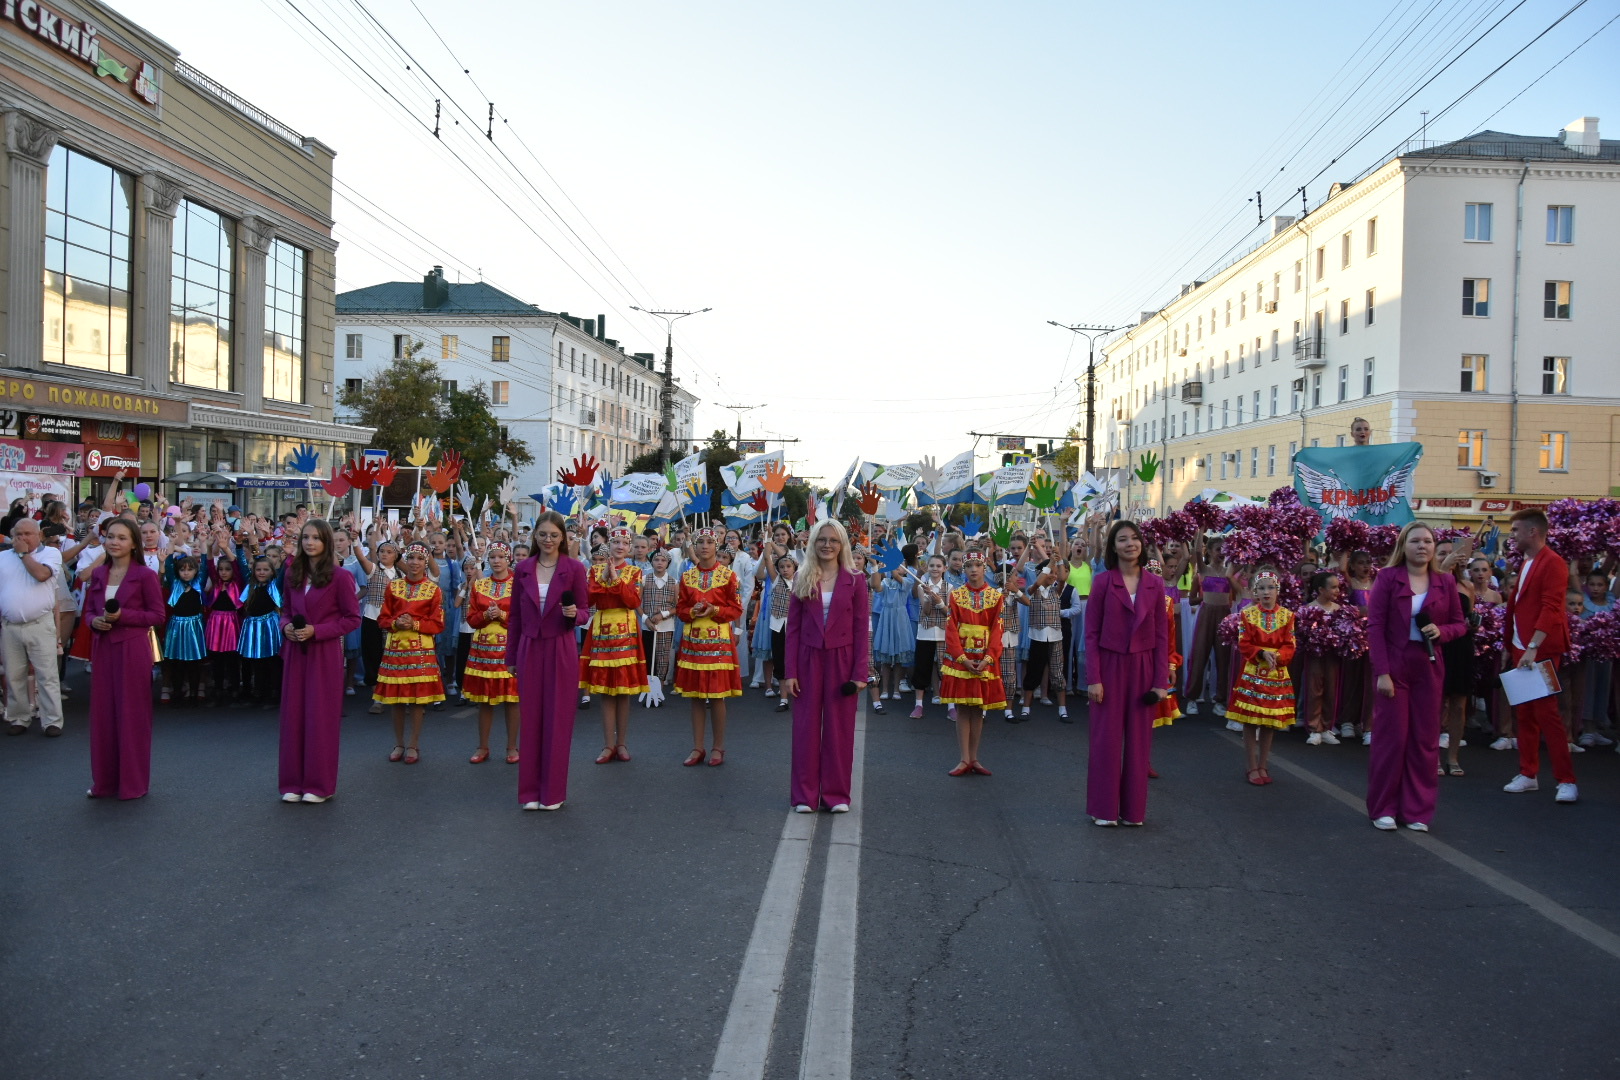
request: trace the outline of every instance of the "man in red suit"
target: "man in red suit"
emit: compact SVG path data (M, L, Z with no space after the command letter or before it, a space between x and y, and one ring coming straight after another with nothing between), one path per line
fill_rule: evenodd
M1516 586L1506 602L1510 663L1526 669L1544 660L1557 661L1569 648L1568 622L1564 606L1568 582L1568 564L1546 544L1548 521L1542 510L1526 509L1512 515L1511 536L1525 558ZM1576 803L1578 794L1567 735L1555 695L1539 698L1515 707L1521 772L1503 789L1513 794L1537 790L1541 739L1545 737L1557 785L1556 802Z

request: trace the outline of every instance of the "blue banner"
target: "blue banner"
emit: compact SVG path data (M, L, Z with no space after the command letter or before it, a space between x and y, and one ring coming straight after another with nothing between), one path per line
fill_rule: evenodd
M1422 443L1404 443L1326 448L1312 447L1299 450L1293 460L1294 487L1302 503L1322 514L1324 526L1335 519L1354 519L1373 525L1403 525L1413 520L1412 500L1415 471L1423 455Z

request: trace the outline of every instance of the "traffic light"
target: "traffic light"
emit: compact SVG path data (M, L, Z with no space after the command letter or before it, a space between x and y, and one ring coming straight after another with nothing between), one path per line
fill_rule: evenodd
M1018 454L1010 452L1002 454L1001 463L1003 467L1011 466L1017 464Z

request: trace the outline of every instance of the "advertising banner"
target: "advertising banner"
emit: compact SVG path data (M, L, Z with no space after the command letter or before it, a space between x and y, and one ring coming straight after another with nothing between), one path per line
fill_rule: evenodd
M1415 470L1423 455L1422 443L1397 443L1393 444L1325 448L1313 447L1299 450L1294 459L1294 485L1302 503L1321 512L1325 524L1336 518L1353 519L1376 525L1403 525L1413 520L1412 499Z

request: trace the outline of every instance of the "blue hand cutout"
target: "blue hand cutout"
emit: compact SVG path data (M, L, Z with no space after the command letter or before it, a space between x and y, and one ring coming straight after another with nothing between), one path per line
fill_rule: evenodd
M305 443L298 446L296 450L288 459L288 463L294 471L307 475L313 474L318 468L319 455L312 444Z
M902 566L904 562L904 556L901 547L891 540L883 546L878 549L877 554L886 573L891 573Z
M565 487L552 498L548 508L566 517L572 513L576 505L575 497L571 489Z
M605 471L601 475L601 497L604 503L610 503L613 486L613 481L611 475Z
M977 537L981 532L985 523L974 514L969 514L964 520L962 525L964 536L971 538Z

